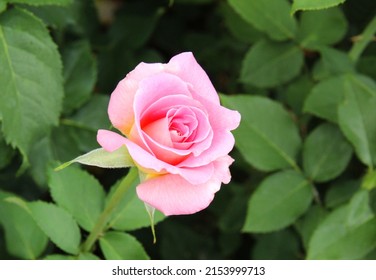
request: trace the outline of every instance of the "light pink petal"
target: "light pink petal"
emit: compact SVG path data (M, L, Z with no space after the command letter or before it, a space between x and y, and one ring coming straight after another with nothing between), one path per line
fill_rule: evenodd
M186 82L190 83L195 90L195 94L207 99L216 104L219 104L219 98L217 93L212 83L206 73L198 63L191 52L186 52L177 55L173 57L165 67L166 71L167 71L176 75Z
M140 118L144 111L155 102L164 97L171 95L185 95L191 98L191 94L186 83L179 78L171 74L167 73L159 73L144 79L139 83L139 87L136 94L134 106L135 110L136 118Z
M213 176L220 181L225 184L227 184L230 182L231 178L231 174L229 168L229 167L234 161L234 159L227 155L218 159L213 162L214 166L214 174Z
M98 143L106 150L110 152L115 151L123 145L127 147L129 153L134 161L141 167L142 167L144 172L149 173L161 174L168 173L181 175L185 179L194 184L199 184L208 181L212 177L214 170L213 162L208 164L191 168L180 168L160 160L135 143L124 137L114 132L106 130L98 130L97 137Z
M134 97L138 88L138 85L141 80L156 73L162 72L163 68L162 64L158 63L152 64L140 63L136 68L127 75L124 79L120 81L115 89L111 95L108 110L109 117L111 122L115 128L119 129L123 134L128 135L132 126L134 122L134 118L133 105Z
M212 202L214 195L220 188L221 183L216 180L210 180L204 184L194 185L183 179L181 176L177 175L167 174L147 180L139 185L136 190L140 199L160 211L166 215L174 215L193 214L206 208Z

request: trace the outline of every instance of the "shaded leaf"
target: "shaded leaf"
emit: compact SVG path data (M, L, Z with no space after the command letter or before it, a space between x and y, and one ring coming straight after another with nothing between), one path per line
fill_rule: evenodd
M296 27L297 27L295 19L289 15L290 5L288 1L282 0L271 0L267 1L251 0L228 0L229 3L234 9L237 12L247 21L253 25L258 29L268 34L272 39L279 40L291 39L295 37Z
M102 251L104 255L107 260L146 260L150 258L145 251L142 245L138 242L136 238L126 233L111 231L113 232L107 232L104 236L99 239L99 243Z
M343 135L337 126L328 123L324 123L311 132L304 143L303 150L303 165L306 175L314 181L319 182L325 182L335 178L342 173L347 166L351 158L352 152L352 148Z
M42 254L46 247L48 241L47 237L40 229L30 214L26 209L15 203L4 200L7 197L12 197L11 194L3 194L0 198L0 222L4 228L5 234L6 246L9 253L21 259L37 259Z
M66 46L62 51L62 56L64 68L63 74L64 76L64 84L65 94L63 102L63 107L64 113L68 114L78 108L90 98L96 79L97 71L96 66L96 62L91 52L89 43L83 40L81 41L77 41Z
M268 41L260 41L250 48L243 61L241 72L241 81L244 83L248 83L261 88L268 87L273 87L284 83L292 79L298 75L303 64L303 55L300 49L292 43L279 43Z
M28 206L34 219L45 234L50 238L52 242L56 244L59 248L68 253L77 254L79 250L79 246L81 237L79 228L77 224L73 219L71 215L65 210L53 204L48 203L40 201L28 203Z
M78 224L88 231L92 230L96 222L103 210L105 197L105 193L99 182L92 176L86 172L77 168L69 168L62 171L56 172L50 169L48 182L51 192L51 194L55 202L61 207L65 209L74 217Z
M238 96L224 96L223 94L222 99L225 106L239 111L243 117L240 126L233 133L235 137L237 146L246 160L258 169L265 171L271 171L289 167L298 168L295 159L301 145L300 137L296 126L290 116L281 105L267 98L261 97L236 95Z
M307 210L312 200L312 187L308 181L300 174L294 171L284 171L271 175L263 180L251 197L249 201L246 220L243 229L246 232L268 232L281 229L291 224Z
M343 99L343 94L344 88L343 77L335 77L328 79L322 81L312 88L312 89L304 104L304 112L307 112L332 122L337 122L338 119L337 114L337 110L339 105Z
M299 258L299 241L296 235L290 230L281 230L283 231L273 232L274 233L260 235L256 237L256 243L253 250L251 259L260 260L293 260Z

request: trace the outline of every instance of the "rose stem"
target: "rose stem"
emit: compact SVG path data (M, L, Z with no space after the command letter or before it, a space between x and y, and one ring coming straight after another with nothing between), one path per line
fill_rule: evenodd
M110 215L114 209L118 204L125 194L130 188L133 185L134 181L138 179L137 168L131 168L128 173L120 183L114 193L111 197L106 207L98 219L97 222L82 246L82 252L86 252L90 251L92 247L97 240L102 234Z
M370 22L360 36L360 39L354 44L349 53L350 58L356 63L361 54L370 42L374 39L374 35L376 32L376 15Z

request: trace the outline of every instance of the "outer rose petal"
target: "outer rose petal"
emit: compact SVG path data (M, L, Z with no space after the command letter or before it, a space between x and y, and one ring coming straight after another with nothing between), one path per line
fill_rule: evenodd
M171 215L192 214L204 209L210 204L214 197L214 195L220 188L221 182L228 183L231 177L229 170L229 166L233 161L232 157L226 156L214 162L215 169L216 169L211 179L207 183L196 185L191 184L180 176L169 174L157 177L147 180L139 185L136 190L140 199L157 209L166 215Z
M214 180L210 180L206 183L198 185L191 184L178 175L167 174L147 180L139 185L136 190L140 199L157 209L166 215L171 215L192 214L204 209L210 204L214 197L214 195L220 188L221 182Z
M195 58L191 52L186 52L177 55L173 57L165 67L167 71L181 78L182 80L191 84L195 90L195 94L207 99L216 104L219 104L219 98L217 92L211 82L205 71L202 68L197 62Z
M124 134L128 135L132 126L134 122L133 103L136 92L137 91L139 82L143 79L151 75L161 72L163 68L162 64L158 63L152 64L140 63L136 68L127 75L124 79L120 81L115 89L111 95L108 110L109 117L112 124Z

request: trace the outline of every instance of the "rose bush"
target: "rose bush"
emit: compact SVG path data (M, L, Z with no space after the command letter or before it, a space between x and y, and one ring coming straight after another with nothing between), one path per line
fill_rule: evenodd
M104 149L110 152L114 151L125 145L139 170L147 175L137 188L137 193L140 199L155 208L167 215L192 214L206 208L213 199L215 193L220 189L221 183L229 183L231 176L228 168L234 160L228 155L234 145L234 137L230 131L236 128L240 121L240 113L230 110L220 105L219 97L208 76L195 59L192 53L188 52L174 56L167 64L157 63L141 63L123 79L119 83L111 95L108 110L110 121L123 135L107 130L98 130L97 140Z

